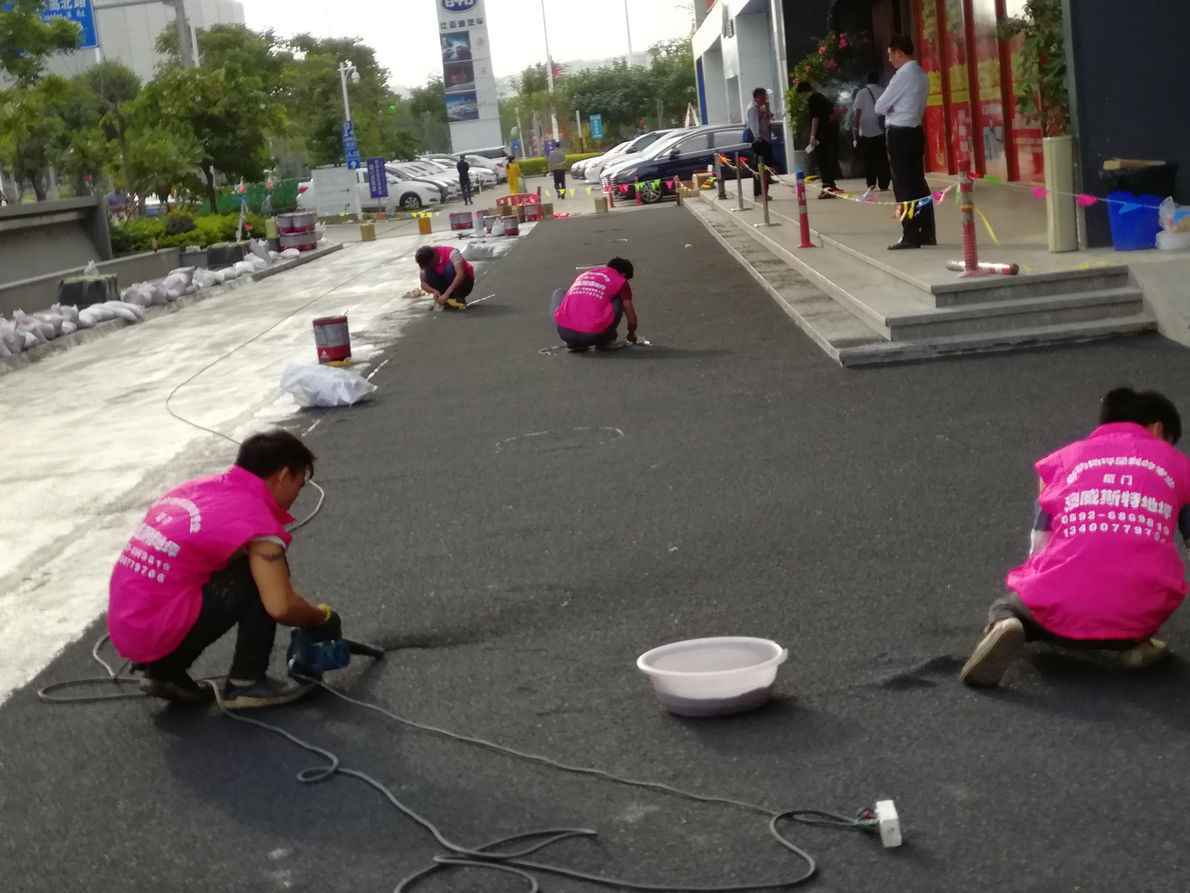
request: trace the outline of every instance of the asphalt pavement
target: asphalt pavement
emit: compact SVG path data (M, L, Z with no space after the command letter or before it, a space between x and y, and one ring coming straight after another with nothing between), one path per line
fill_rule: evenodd
M296 538L291 559L297 587L340 610L347 634L390 649L383 662L361 660L329 681L354 696L417 720L559 760L781 810L811 807L846 813L894 797L904 823L905 845L894 852L855 832L794 826L789 834L820 860L811 891L1102 891L1185 888L1189 669L1183 657L1130 676L1055 651L1033 650L995 693L966 690L956 678L989 604L1026 550L1036 457L1093 428L1098 396L1121 382L1161 389L1190 412L1184 353L1159 337L856 371L829 362L682 207L665 206L543 223L482 277L474 296L496 295L463 313L429 313L405 326L371 404L327 413L311 435L327 505ZM96 672L89 653L100 623L0 708L0 874L8 891L388 891L443 851L428 834L351 776L302 785L295 774L322 761L279 736L202 709L178 709L147 700L51 707L37 702L37 687ZM325 694L259 715L371 774L465 846L544 826L594 828L599 839L557 843L534 859L678 890L795 878L803 865L769 839L763 817L562 772L419 731ZM663 713L633 662L646 648L682 638L731 634L770 637L790 649L771 705L739 717L685 721ZM633 260L642 347L604 354L559 353L546 310L552 289L617 253ZM420 891L525 891L516 877L460 870L430 878ZM1190 650L1187 620L1178 614L1165 630L1175 652ZM602 889L538 872L548 893ZM230 650L222 644L195 670L222 673Z

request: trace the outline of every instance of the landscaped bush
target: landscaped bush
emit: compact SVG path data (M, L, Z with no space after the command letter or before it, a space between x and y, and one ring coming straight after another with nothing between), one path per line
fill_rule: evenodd
M239 214L203 215L192 218L183 214L171 214L166 217L136 218L111 228L112 249L116 255L140 252L152 250L155 239L158 247L207 247L215 243L235 241ZM258 237L263 239L265 231L265 218L253 213L245 216L245 238ZM191 221L189 230L180 229L185 225L181 221L170 223L175 217Z
M543 175L548 172L548 159L544 157L532 157L517 160L524 176ZM566 169L568 173L571 165L580 160L595 157L604 153L586 153L566 154Z
M182 213L171 213L165 218L164 225L164 231L167 236L173 236L193 231L197 228L193 219L190 215Z

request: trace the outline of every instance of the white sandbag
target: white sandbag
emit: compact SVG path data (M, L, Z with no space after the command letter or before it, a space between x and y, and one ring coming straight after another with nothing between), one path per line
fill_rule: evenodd
M250 255L258 257L267 262L269 258L270 249L268 241L263 239L252 239L249 244L249 249Z
M474 239L467 242L462 250L463 257L469 261L492 259L507 253L515 243L504 240Z
M255 254L253 254L245 259L253 266L255 272L261 272L267 269L269 265L267 260Z
M44 323L20 310L14 312L13 320L18 331L32 336L36 343L45 343L56 335L52 326ZM28 337L25 342L28 343Z
M18 332L15 323L0 317L0 344L3 344L10 353L14 355L22 351L24 344L24 338L22 334Z
M235 266L228 266L217 271L222 277L224 282L232 281L240 277L240 273Z
M99 312L93 307L87 307L80 311L79 316L78 324L80 328L90 328L102 321L99 316Z
M185 295L190 286L190 276L171 274L161 281L162 287L166 295L167 300L171 302Z
M78 329L77 323L66 320L62 323L61 334L63 336L75 333Z
M282 258L282 253L277 251L269 250L269 258L270 262L276 262Z
M74 305L65 305L55 304L49 309L59 314L68 322L77 323L79 312L78 307Z
M144 317L144 309L137 305L116 300L112 300L107 302L103 305L113 311L116 317L132 323L143 321Z
M153 300L153 296L149 288L147 283L136 283L123 290L121 294L121 300L127 303L134 304L143 307L147 307L151 305Z
M60 336L62 333L62 328L65 318L60 314L51 310L46 310L42 311L38 311L31 315L36 319L52 327L52 333L46 332L43 326L43 332L50 339Z
M193 266L184 266L171 270L167 275L166 279L171 279L176 277L182 279L188 286L193 280L194 276L198 269Z
M280 253L281 258L288 260L300 257L301 251L296 248L288 248Z
M0 359L7 358L13 356L13 354L7 345L4 341L0 341Z
M21 330L20 333L23 338L22 350L30 350L45 342L39 340L30 330Z
M212 271L204 269L200 269L195 271L192 284L198 288L208 288L221 283L221 277L219 277Z
M245 260L241 260L234 265L234 268L237 272L238 277L249 276L257 272L255 266L249 261Z
M324 407L352 405L368 398L377 390L376 386L354 371L332 366L290 364L284 369L281 379L281 389L292 395L302 407L320 406Z

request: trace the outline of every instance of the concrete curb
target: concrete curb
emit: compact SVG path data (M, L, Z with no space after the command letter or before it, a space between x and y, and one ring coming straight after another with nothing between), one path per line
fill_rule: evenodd
M143 322L174 313L207 299L314 261L343 249L343 243L335 243L304 254L297 258L281 262L263 271L187 295L169 304L145 308L145 318ZM117 319L103 322L91 328L79 330L69 335L63 336L12 357L0 358L0 375L12 372L74 347L94 341L126 327L143 324Z

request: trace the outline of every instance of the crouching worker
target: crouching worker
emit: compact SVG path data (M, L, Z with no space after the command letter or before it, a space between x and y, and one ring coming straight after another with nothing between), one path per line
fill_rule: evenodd
M1091 434L1040 460L1035 466L1042 482L1029 559L1006 577L1010 592L991 606L984 637L960 672L962 680L971 685L996 686L1027 640L1112 652L1120 667L1134 669L1149 665L1168 653L1165 643L1152 637L1187 595L1180 549L1190 538L1190 459L1173 447L1181 435L1181 421L1175 406L1161 394L1118 388L1103 397L1099 425Z
M145 674L139 687L150 695L173 701L203 701L214 697L210 687L194 682L187 672L198 656L233 627L237 628L234 654L222 697L226 709L254 708L286 703L306 693L313 685L273 679L267 675L277 624L305 628L314 641L331 641L341 638L341 620L328 606L309 603L291 585L286 556L291 537L284 526L294 520L287 512L313 473L314 455L298 438L281 430L250 436L241 446L234 466L222 474L189 481L165 494L148 511L119 558L111 575L108 626L113 646Z
M634 307L632 290L627 281L633 278L634 270L630 261L616 256L604 266L583 272L567 290L559 289L554 292L551 308L559 335L572 352L581 352L593 347L599 350L613 350L626 346L617 337L619 324L622 318L627 318L627 341L636 343L637 317Z
M466 299L474 289L475 277L474 268L463 257L459 250L448 246L420 246L415 253L415 259L421 271L421 287L432 295L437 303L444 308L465 309Z

